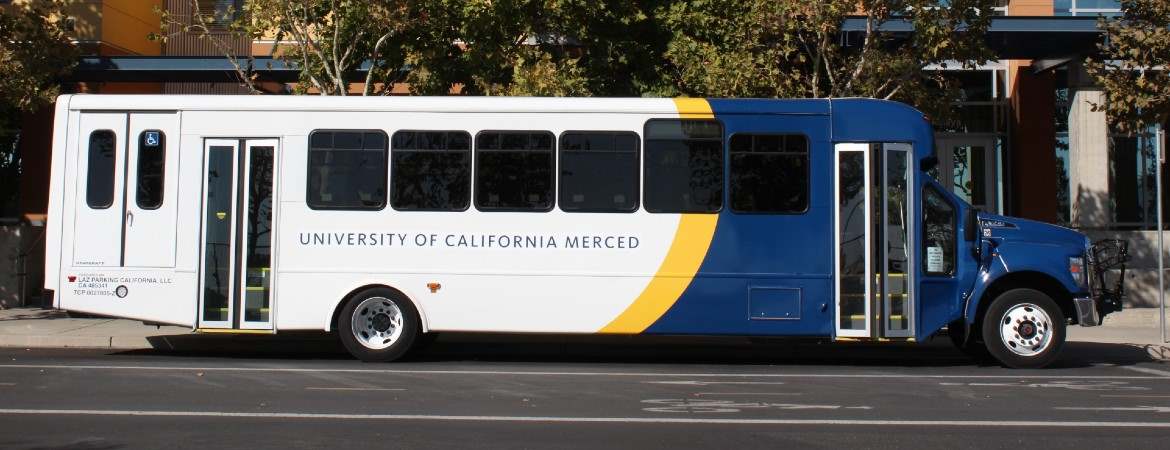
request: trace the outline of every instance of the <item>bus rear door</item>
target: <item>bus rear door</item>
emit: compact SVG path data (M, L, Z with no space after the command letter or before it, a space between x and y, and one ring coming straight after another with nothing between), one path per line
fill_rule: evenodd
M166 323L191 324L190 310L178 307L181 297L172 292L176 253L176 224L179 148L179 114L174 112L81 112L76 142L76 177L69 181L74 185L73 222L65 227L72 230L72 265L63 268L63 277L69 284L60 294L62 308Z

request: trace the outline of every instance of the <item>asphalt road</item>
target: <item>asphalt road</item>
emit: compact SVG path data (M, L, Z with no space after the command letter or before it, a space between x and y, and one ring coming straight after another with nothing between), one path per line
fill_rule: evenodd
M1057 367L1041 370L1014 370L973 362L942 344L913 347L836 346L700 340L556 339L517 340L444 338L428 351L400 364L368 364L350 360L330 343L317 341L248 340L192 351L0 350L0 448L398 448L780 448L1166 448L1170 439L1170 365L1148 359L1140 349L1116 345L1071 343Z

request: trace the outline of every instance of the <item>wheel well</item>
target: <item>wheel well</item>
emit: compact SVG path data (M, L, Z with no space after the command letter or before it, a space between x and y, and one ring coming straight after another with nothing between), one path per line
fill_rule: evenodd
M998 279L983 293L979 303L975 321L972 326L972 338L979 338L981 333L983 319L992 301L1001 294L1012 289L1021 288L1028 288L1040 291L1052 298L1061 309L1062 313L1066 319L1076 320L1076 316L1071 293L1063 287L1059 281L1046 274L1039 272L1024 271L1009 273Z
M382 284L368 284L352 290L344 296L335 306L329 325L330 331L336 331L341 311L351 298L365 290L375 288L381 288L390 289L409 301L413 305L419 320L420 328L425 330L426 328L419 305L409 296L394 287Z

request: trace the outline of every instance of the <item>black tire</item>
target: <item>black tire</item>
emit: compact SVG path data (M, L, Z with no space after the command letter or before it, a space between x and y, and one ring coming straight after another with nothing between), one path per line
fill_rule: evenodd
M338 334L345 348L356 358L366 362L387 362L397 360L406 354L417 340L421 330L419 316L412 303L398 291L387 288L371 288L360 292L349 299L340 314L338 321ZM381 344L372 346L362 343L379 339L372 333L384 333L388 336L392 336L395 328L401 328L401 332L393 339L382 339L381 343L388 346L378 348ZM397 307L400 325L395 327L392 312ZM353 325L356 316L363 333L356 332ZM364 303L368 306L355 315L359 306Z
M982 324L983 341L989 353L1004 366L1015 368L1043 368L1056 360L1064 344L1066 335L1066 320L1061 309L1048 295L1034 289L1018 288L1003 293L993 300L987 311ZM1003 326L1012 327L1014 335L1002 337L1004 331ZM1010 312L1014 315L1011 317L1005 316Z

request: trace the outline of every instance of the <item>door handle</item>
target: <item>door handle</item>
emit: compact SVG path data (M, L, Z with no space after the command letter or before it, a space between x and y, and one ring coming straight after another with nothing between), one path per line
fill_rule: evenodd
M126 211L126 216L127 226L133 226L134 214L130 211Z

